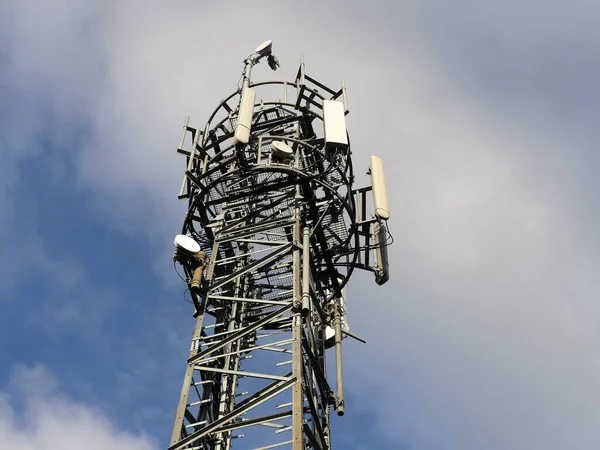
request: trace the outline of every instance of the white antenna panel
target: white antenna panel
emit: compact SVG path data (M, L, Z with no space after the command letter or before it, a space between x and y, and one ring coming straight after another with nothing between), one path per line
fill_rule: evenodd
M376 156L371 156L370 166L372 190L375 212L376 217L380 219L386 220L390 217L387 194L385 179L382 159Z
M243 91L239 109L238 122L234 136L234 144L247 144L249 141L256 93L254 89L246 87Z
M328 100L323 100L323 120L324 132L325 148L339 147L344 149L348 147L348 139L345 118L345 108L343 102Z
M385 283L389 280L389 264L386 241L387 236L386 229L381 221L374 225L372 240L373 239L375 247L374 251L376 272L375 273L376 282L379 286Z

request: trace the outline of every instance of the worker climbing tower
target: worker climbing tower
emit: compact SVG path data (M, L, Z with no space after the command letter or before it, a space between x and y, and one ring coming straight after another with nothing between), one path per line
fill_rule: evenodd
M344 394L342 372L342 340L347 336L362 340L351 333L347 321L346 285L355 268L373 271L377 285L388 281L387 246L391 240L387 224L389 213L381 159L371 156L370 186L355 189L350 147L345 118L348 112L344 81L336 91L307 75L303 60L294 81L251 81L252 68L265 59L274 71L279 65L268 40L245 59L240 87L220 103L203 129L192 128L186 120L178 152L187 156L185 174L179 198L187 199L189 206L180 235L176 235L174 259L183 269L194 309L195 326L169 449L228 450L233 447L244 449L331 449L330 411L344 415Z

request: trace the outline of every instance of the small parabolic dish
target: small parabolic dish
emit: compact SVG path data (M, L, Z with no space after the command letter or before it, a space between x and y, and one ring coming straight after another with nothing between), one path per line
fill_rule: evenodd
M194 239L189 236L178 234L174 240L174 244L177 249L178 250L191 255L196 254L201 250L200 246Z
M272 51L272 40L267 40L260 45L256 48L255 53L257 53L263 56L271 55Z
M283 142L275 140L277 141L273 141L271 145L272 147L273 156L283 161L288 161L293 159L294 152L293 149Z

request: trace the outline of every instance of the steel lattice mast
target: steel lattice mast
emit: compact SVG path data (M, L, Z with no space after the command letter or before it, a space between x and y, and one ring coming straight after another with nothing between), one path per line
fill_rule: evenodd
M374 271L378 285L387 281L388 214L380 160L373 157L371 165L375 205L370 205L369 187L354 190L351 154L344 118L347 113L345 86L335 91L307 75L302 61L294 82L276 81L251 83L251 69L265 56L273 70L278 66L269 40L245 60L242 86L219 104L202 131L185 124L179 151L187 156L187 168L179 197L188 199L189 207L181 235L177 235L175 258L184 268L194 307L195 327L169 449L231 449L233 440L243 438L239 448L330 449L330 409L344 414L341 339L350 333L346 321L345 286L355 267ZM335 347L336 392L327 378L326 348Z

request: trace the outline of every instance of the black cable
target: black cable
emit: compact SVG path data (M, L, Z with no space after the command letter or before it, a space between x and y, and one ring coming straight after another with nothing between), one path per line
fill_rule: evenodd
M187 280L182 277L180 273L177 269L176 261L174 259L173 263L174 265L174 269L177 274L181 280L187 284Z
M186 287L186 289L183 294L184 300L185 300L189 303L193 305L193 300L192 302L189 298L188 300L186 293L187 295L190 292L188 287L187 289Z

